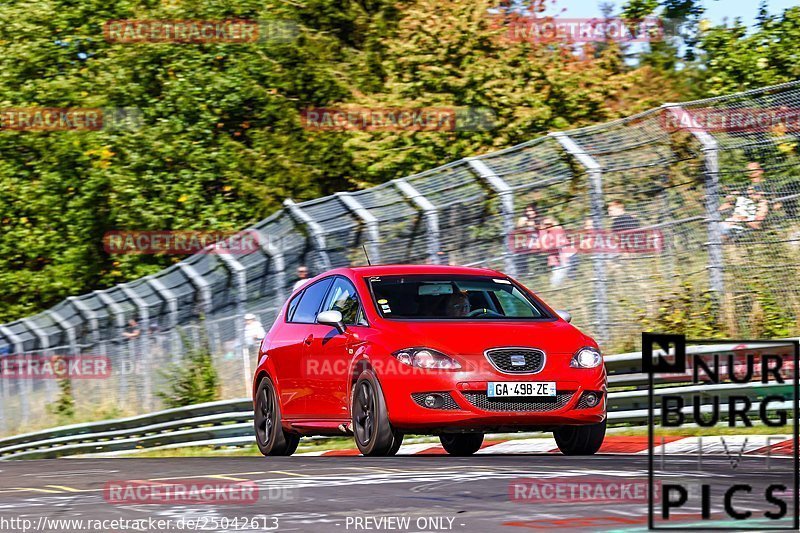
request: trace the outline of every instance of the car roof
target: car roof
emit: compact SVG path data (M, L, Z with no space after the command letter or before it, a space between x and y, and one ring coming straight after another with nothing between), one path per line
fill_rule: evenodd
M342 270L349 271L356 275L368 277L372 276L391 275L436 274L467 275L488 275L492 276L503 275L497 271L486 268L480 268L446 265L420 264L408 264L404 265L379 265L351 267L337 270Z

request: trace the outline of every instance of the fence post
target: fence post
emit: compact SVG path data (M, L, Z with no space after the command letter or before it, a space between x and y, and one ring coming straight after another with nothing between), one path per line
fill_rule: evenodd
M115 317L116 326L116 330L113 337L107 336L106 345L115 346L119 346L121 334L125 327L125 312L121 305L112 298L106 291L100 290L92 291L109 310L111 314ZM112 373L115 369L118 372L117 376L118 382L118 403L123 403L127 394L127 377L121 352L118 350L112 363ZM108 355L111 358L110 352Z
M218 256L225 266L231 276L235 281L237 289L237 315L236 322L237 336L241 345L245 391L247 397L252 398L252 392L250 378L252 372L250 351L245 333L245 323L244 319L245 311L245 306L247 299L247 289L246 268L238 261L231 257L230 253L220 249Z
M350 193L344 192L337 192L335 194L348 210L358 217L365 225L369 236L369 241L367 245L369 251L370 261L376 264L380 264L380 251L379 244L380 240L379 225L378 219L370 212L355 198Z
M700 128L692 127L691 132L701 145L704 153L705 208L708 221L708 257L709 281L711 290L718 303L721 303L724 292L724 259L722 245L722 235L721 218L719 210L719 163L718 159L719 149L716 139L710 134ZM679 124L687 117L687 112L680 105L672 104L664 104L663 107L676 118Z
M139 318L139 343L128 340L128 345L133 344L139 344L141 349L141 353L144 364L140 366L135 364L132 365L132 369L143 368L143 377L144 401L141 403L145 410L150 410L152 394L152 375L154 369L150 368L149 345L149 312L148 305L141 296L128 286L124 284L119 286L120 290L124 293L126 297L132 301L138 310ZM135 356L132 349L128 346L128 355Z
M564 132L550 133L569 154L576 158L587 171L589 182L590 208L591 216L595 229L599 230L603 228L604 206L602 183L602 168L598 162ZM592 256L594 272L594 292L596 313L595 326L600 344L608 343L609 337L609 323L607 285L605 258L595 252Z
M501 204L501 211L503 218L503 222L504 236L506 241L504 247L504 261L506 273L513 277L517 275L513 249L510 239L515 227L514 218L514 196L512 188L490 167L483 160L475 158L469 157L464 159L480 177L485 180L492 189L498 194Z
M274 245L268 237L264 239L263 234L259 229L259 236L258 243L261 250L270 260L271 266L274 266L273 270L275 274L276 292L276 296L279 300L283 300L285 296L286 286L285 259L282 251L278 246Z
M28 423L29 413L30 413L29 398L22 386L22 378L18 378L17 392L20 398L20 408L21 412L20 421L20 425L24 427ZM24 348L23 343L19 336L14 333L11 329L4 325L0 324L0 333L13 345L14 353L18 356L22 356ZM0 404L5 404L7 399L10 395L9 391L4 384L3 395L3 400ZM3 430L7 427L5 419L1 416L3 420ZM0 416L4 413L0 411ZM0 405L0 409L4 409Z
M183 351L177 348L176 338L177 332L176 328L178 324L178 310L177 297L174 292L169 289L156 277L149 276L145 278L147 282L159 296L166 303L169 310L169 324L165 325L165 329L170 329L169 340L169 348L172 353L172 360L176 363L179 359L179 355Z
M184 272L193 286L196 290L200 297L200 305L205 319L210 312L212 304L210 288L210 284L189 264L182 262L177 264L180 269Z
M48 352L50 347L49 338L42 328L31 318L24 318L19 321L26 326L37 338L39 343L39 349L45 359L49 356ZM45 386L50 401L52 401L55 388L55 383L49 378ZM29 393L32 393L33 387L29 380L28 386L26 388Z
M291 199L287 198L283 202L289 213L295 220L308 229L311 235L321 259L324 272L331 269L331 263L327 252L327 248L325 240L325 232L321 226L315 221Z
M92 333L92 339L93 343L99 343L99 326L96 313L89 308L84 302L77 297L71 296L66 298L77 310L83 319L90 324L90 328Z
M60 328L67 334L69 344L70 356L78 356L77 339L75 331L75 327L70 324L57 312L51 309L44 312L45 314L49 315ZM72 378L67 371L65 379L70 382L70 388L73 404L75 397L74 388L72 382Z
M428 253L429 261L433 264L440 264L441 260L439 252L442 251L440 247L438 210L432 203L403 178L392 180L392 182L401 193L415 204L423 213L428 231Z

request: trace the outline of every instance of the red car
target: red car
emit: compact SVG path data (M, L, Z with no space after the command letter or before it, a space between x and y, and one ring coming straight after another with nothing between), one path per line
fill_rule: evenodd
M595 341L569 324L569 313L554 311L524 286L496 270L432 265L340 268L315 277L292 294L261 344L254 384L255 433L259 450L265 455L292 455L302 435L354 435L359 450L366 456L392 455L398 451L404 434L437 434L445 450L454 455L471 455L481 447L485 432L552 430L559 449L566 454L594 454L600 447L605 436L607 379L602 357Z

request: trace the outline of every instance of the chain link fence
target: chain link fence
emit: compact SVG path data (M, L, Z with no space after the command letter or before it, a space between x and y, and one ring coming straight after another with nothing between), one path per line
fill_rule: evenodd
M44 312L0 326L0 358L81 355L108 357L112 371L103 379L63 381L8 376L0 381L0 435L54 425L61 390L70 385L78 420L132 414L156 410L171 371L184 357L187 347L207 344L220 376L223 399L247 395L256 349L245 337L244 314L253 313L267 327L291 290L298 266L306 265L313 275L334 267L365 264L363 245L374 263L437 263L493 267L516 277L554 306L572 311L574 324L597 338L607 352L635 350L642 329L686 331L696 327L697 336L764 337L798 334L800 294L797 283L800 252L800 159L798 153L800 81L734 95L662 107L606 124L548 135L498 152L462 160L365 190L296 203L286 199L285 208L249 229L257 234L258 250L243 254L199 253L153 276L66 300ZM567 232L645 230L660 237L658 249L623 254L559 247L533 253L524 245L542 228Z

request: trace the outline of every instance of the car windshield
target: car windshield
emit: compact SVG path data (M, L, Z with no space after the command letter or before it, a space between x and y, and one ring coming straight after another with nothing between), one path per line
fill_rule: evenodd
M528 297L508 279L482 276L407 275L409 276L383 276L370 278L369 283L376 308L382 317L397 319L533 319L549 318L547 312Z

